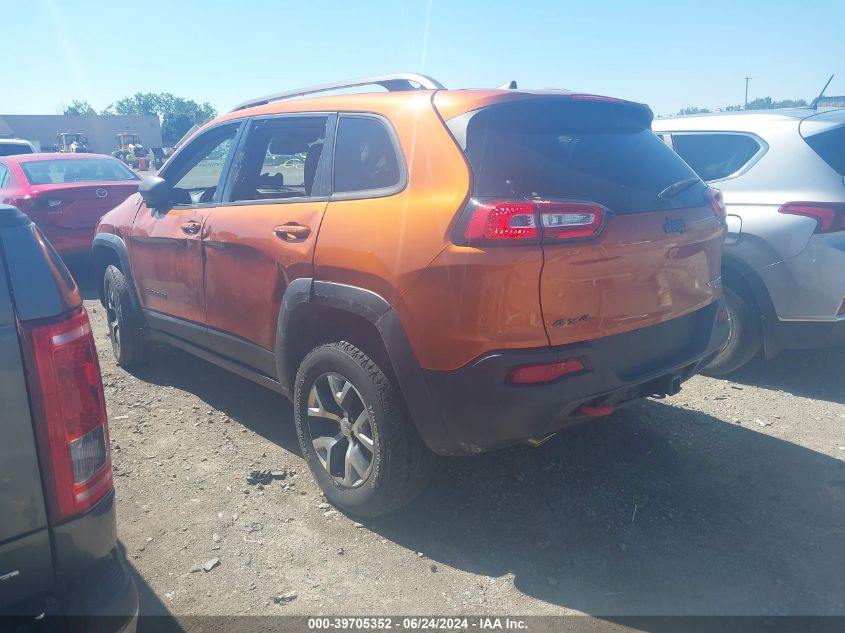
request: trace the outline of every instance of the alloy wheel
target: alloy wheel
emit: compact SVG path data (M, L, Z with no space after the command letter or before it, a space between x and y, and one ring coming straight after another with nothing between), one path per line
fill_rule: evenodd
M336 483L348 488L357 488L366 481L372 470L375 453L375 436L369 408L358 390L347 378L335 372L321 374L314 382L309 393L307 409L308 426L314 451L319 462Z

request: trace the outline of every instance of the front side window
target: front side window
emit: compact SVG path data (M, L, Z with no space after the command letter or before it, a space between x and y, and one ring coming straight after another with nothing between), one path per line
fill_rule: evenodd
M173 205L187 205L213 202L216 191L240 124L240 122L216 127L191 140L174 162L162 176L171 185L173 192Z
M120 161L110 158L83 158L79 159L63 159L28 161L20 164L26 178L31 185L95 182L127 181L138 180L138 176Z
M751 161L761 149L760 143L749 135L728 133L707 133L679 134L672 134L674 149L704 181L709 181L727 178L737 173Z
M275 118L255 120L248 134L231 194L231 201L275 200L293 198L306 198L324 194L315 185L326 134L327 116L285 116Z
M387 189L401 185L402 175L394 144L384 123L375 117L343 116L339 119L336 140L333 185L333 193L347 193Z

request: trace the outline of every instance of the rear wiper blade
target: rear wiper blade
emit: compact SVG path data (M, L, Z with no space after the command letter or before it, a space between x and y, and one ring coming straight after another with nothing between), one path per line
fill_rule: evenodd
M672 184L667 187L660 192L657 197L661 199L668 199L673 197L693 185L701 182L700 178L695 177L693 178L687 178Z

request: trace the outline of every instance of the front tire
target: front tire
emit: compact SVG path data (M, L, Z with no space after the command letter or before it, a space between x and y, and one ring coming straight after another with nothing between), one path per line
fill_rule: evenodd
M113 265L109 265L106 269L104 276L103 283L106 313L110 339L115 358L117 364L125 368L131 367L142 363L145 358L145 350L140 318L132 303L128 282L120 269Z
M737 370L746 364L756 356L762 345L762 332L759 312L753 304L726 285L723 289L725 303L729 318L730 329L727 342L721 351L701 372L705 375L716 377L727 375Z
M423 488L431 455L419 437L398 390L382 369L361 350L350 343L341 341L316 347L303 359L297 374L294 391L295 423L303 455L316 481L331 504L352 515L371 517L386 513L407 503Z

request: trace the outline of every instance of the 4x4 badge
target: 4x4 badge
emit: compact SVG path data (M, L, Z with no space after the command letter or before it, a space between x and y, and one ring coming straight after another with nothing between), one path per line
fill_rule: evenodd
M579 317L573 318L564 318L558 319L552 323L552 326L557 328L568 327L583 322L589 321L591 317L589 314L584 314Z
M683 234L686 229L686 221L681 218L676 219L674 218L666 218L663 225L663 229L664 233L669 234L677 233L678 234Z

